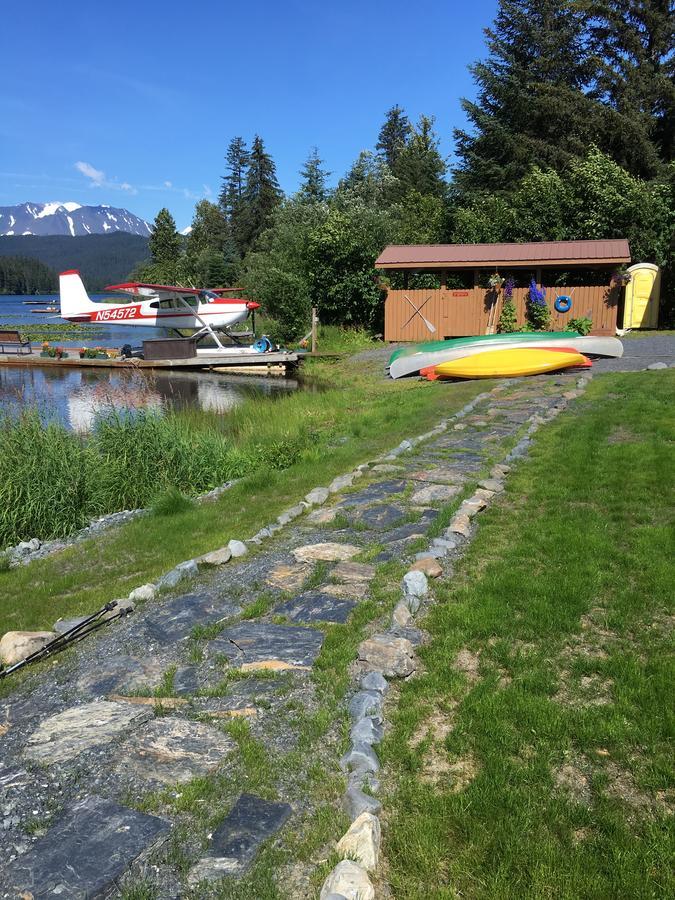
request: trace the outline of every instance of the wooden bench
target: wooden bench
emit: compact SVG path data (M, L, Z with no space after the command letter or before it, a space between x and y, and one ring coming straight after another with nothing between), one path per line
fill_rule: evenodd
M0 330L0 353L32 354L32 348L30 340L22 340L19 330Z

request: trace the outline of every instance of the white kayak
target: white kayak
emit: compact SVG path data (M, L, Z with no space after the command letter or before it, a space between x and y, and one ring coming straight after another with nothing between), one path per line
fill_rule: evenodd
M471 356L493 349L522 349L523 343L516 339L508 341L501 339L496 347L492 342L481 342L474 345L452 346L452 342L448 340L449 348L398 356L389 366L389 376L395 379L416 373L428 366L433 366ZM603 356L619 358L623 355L623 344L615 337L589 336L576 336L538 339L527 342L527 347L551 348L570 347L587 356Z

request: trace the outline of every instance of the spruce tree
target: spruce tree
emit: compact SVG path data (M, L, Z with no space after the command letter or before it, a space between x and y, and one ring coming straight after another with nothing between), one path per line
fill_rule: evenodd
M639 141L639 163L629 167L637 174L652 174L658 166L658 159L667 162L675 157L675 35L672 0L588 0L594 61L597 68L593 94L616 110L623 122L626 140ZM617 162L625 166L625 161L613 154Z
M228 236L228 229L227 222L220 207L205 199L198 202L196 206L191 229L187 242L187 254L192 257L196 257L205 250L222 251Z
M389 167L393 169L402 150L406 147L411 135L411 128L409 120L403 109L396 104L387 112L385 120L379 133L376 149Z
M181 255L181 238L176 229L175 221L168 209L162 208L158 213L153 224L153 229L148 242L153 263L159 266L173 266Z
M411 190L421 195L431 195L442 198L447 192L447 184L444 179L446 164L440 154L438 139L433 129L434 119L426 116L421 116L418 125L413 129L408 143L401 149L392 168L393 173L398 181L395 190L402 197Z
M322 168L322 164L323 160L319 157L318 150L315 146L311 151L300 173L302 178L301 184L298 193L301 200L305 202L321 202L327 199L329 193L326 184L326 180L331 173Z
M584 94L591 72L591 64L584 46L585 16L578 6L563 0L500 0L494 26L485 30L489 54L486 61L476 63L470 68L478 88L477 101L462 100L462 104L472 126L472 131L456 129L457 153L461 161L456 173L457 184L464 190L484 189L497 192L507 190L534 165L559 171L573 158L582 156L593 139L597 141L604 128L603 106Z
M282 192L277 181L275 165L271 157L265 150L262 139L257 134L253 141L239 218L239 235L235 237L243 251L252 247L258 237L270 223L271 215L282 199Z
M237 246L241 247L243 242L241 231L242 226L241 217L249 160L249 152L243 138L236 137L231 140L225 157L227 165L226 175L222 179L222 185L219 197L219 204L229 226L231 235Z

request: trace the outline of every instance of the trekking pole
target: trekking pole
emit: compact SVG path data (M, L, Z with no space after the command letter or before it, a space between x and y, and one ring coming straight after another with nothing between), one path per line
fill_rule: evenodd
M107 603L97 611L22 660L7 667L0 665L0 679L4 678L27 665L45 658L60 651L82 639L104 625L117 618L122 618L130 614L133 610L133 605L120 606L120 602L125 603L127 602L114 600ZM115 615L103 617L107 613L113 612L115 608L119 610Z

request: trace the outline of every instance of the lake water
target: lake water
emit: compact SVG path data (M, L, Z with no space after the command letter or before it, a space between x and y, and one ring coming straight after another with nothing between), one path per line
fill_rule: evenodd
M18 329L23 325L29 325L34 328L44 325L59 324L77 328L82 336L68 339L54 338L50 343L61 346L100 346L119 347L126 343L139 346L143 340L164 336L168 333L165 329L150 327L126 327L113 324L79 325L75 326L63 319L56 313L43 313L43 305L26 305L26 301L53 301L48 305L59 307L59 295L55 294L38 296L24 295L0 295L0 323ZM102 299L109 299L112 294L91 294L91 299L96 302ZM128 297L120 297L120 302L128 301Z
M28 405L37 405L45 417L57 420L77 431L89 431L96 415L113 405L118 408L169 410L194 407L219 413L225 413L253 398L282 396L301 387L299 380L280 377L239 376L205 372L182 372L158 370L141 371L112 369L0 366L0 412L14 412ZM140 344L142 340L166 335L166 329L107 326L88 337L89 326L80 326L82 337L68 340L56 338L49 342L54 346L120 346L125 343ZM0 296L0 323L20 330L22 325L67 324L56 314L34 314L30 311L41 307L24 305L25 300L52 299L47 297ZM111 295L91 295L94 300ZM57 295L53 305L59 305Z

